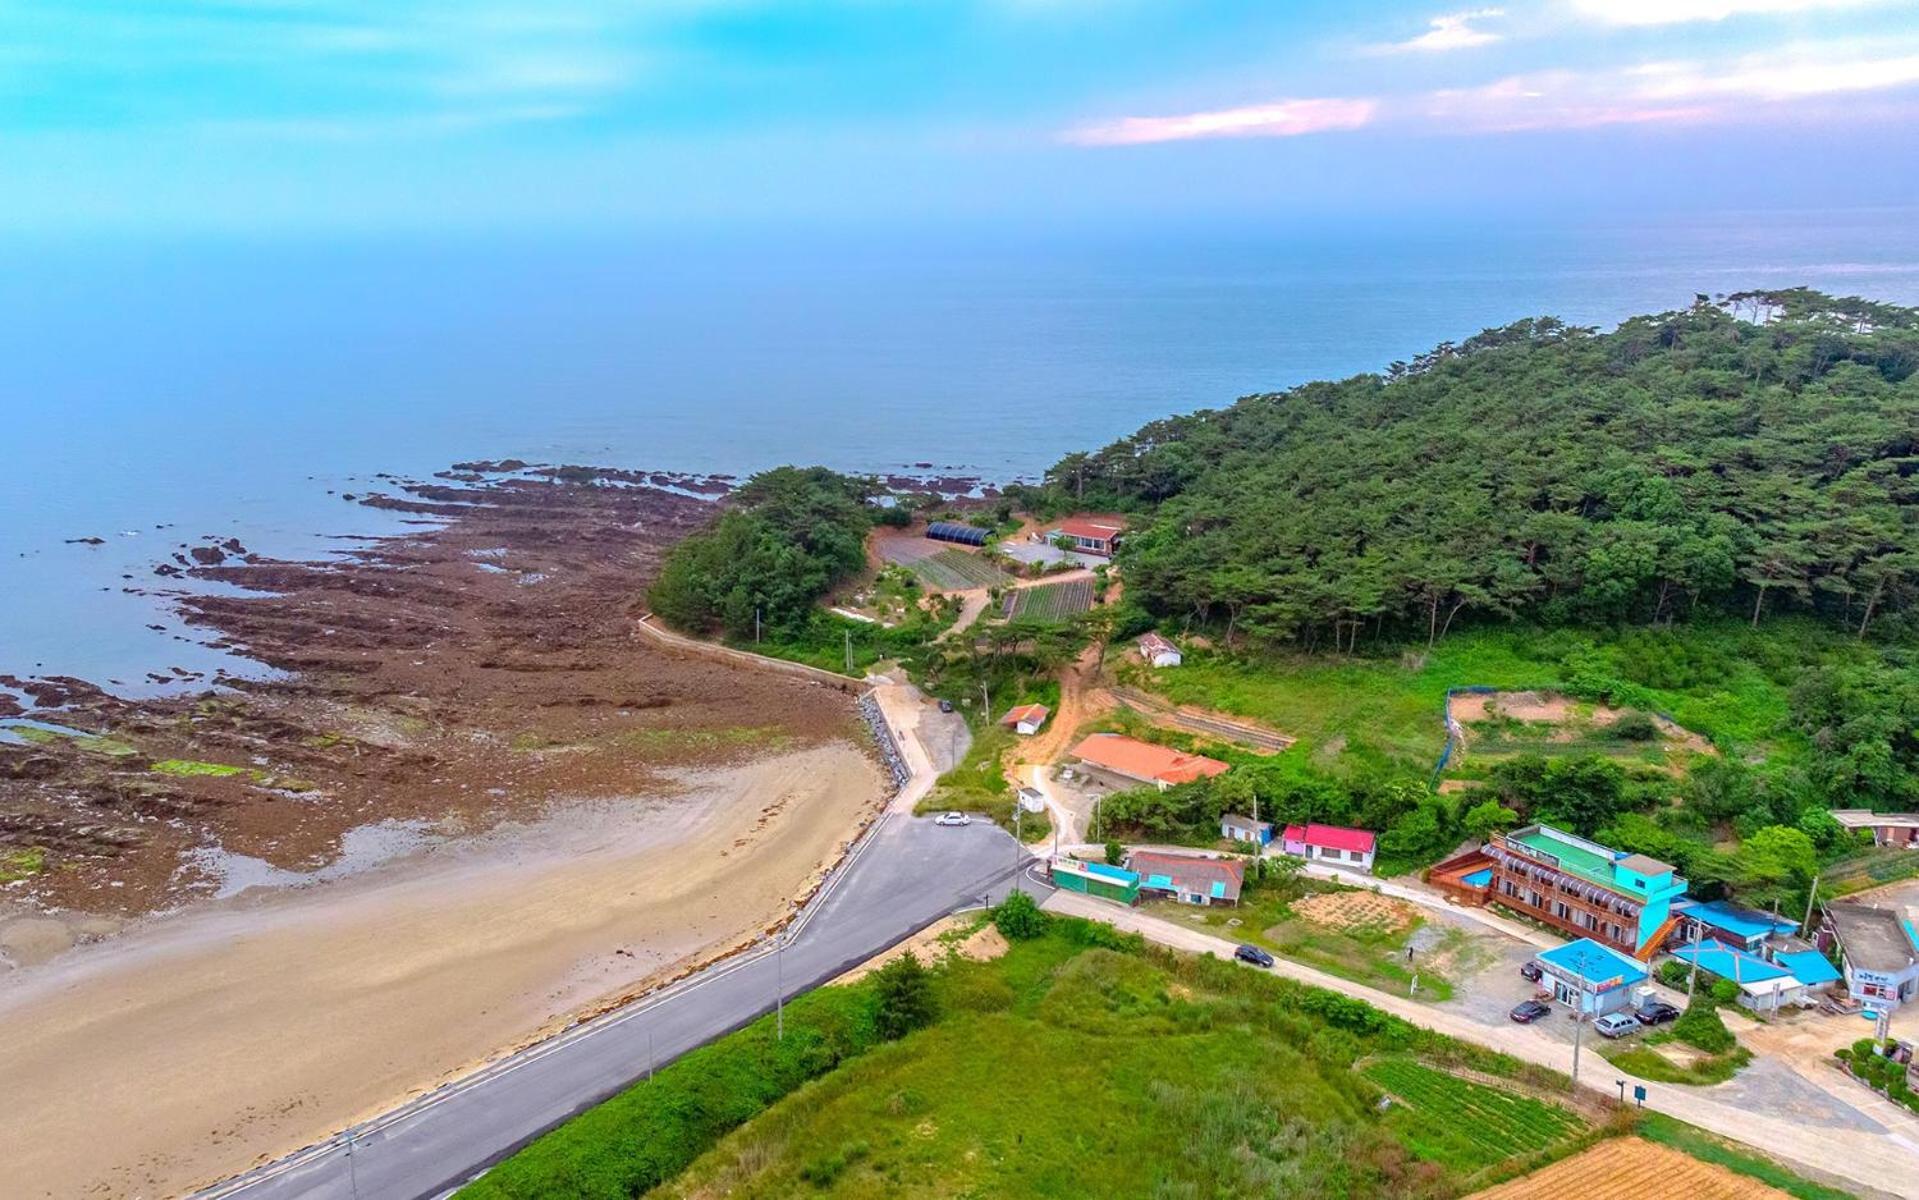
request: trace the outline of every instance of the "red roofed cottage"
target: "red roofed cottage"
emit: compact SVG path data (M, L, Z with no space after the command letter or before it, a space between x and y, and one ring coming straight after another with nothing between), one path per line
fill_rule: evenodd
M1365 873L1371 873L1376 849L1376 836L1370 831L1352 828L1308 823L1304 825L1287 825L1281 836L1282 849L1289 854Z

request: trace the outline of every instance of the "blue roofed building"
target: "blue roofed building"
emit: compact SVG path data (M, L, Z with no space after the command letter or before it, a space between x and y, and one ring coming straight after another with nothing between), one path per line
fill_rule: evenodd
M1681 900L1674 903L1671 908L1678 918L1674 936L1684 943L1712 941L1731 946L1751 954L1761 954L1770 939L1794 935L1798 930L1797 922L1760 911L1747 909L1722 900L1706 901Z
M1725 944L1708 941L1675 949L1672 956L1684 963L1696 964L1700 971L1714 978L1730 981L1739 988L1738 1004L1758 1012L1773 1012L1786 1005L1805 1002L1808 984L1784 965L1768 961ZM1830 967L1816 951L1812 954L1830 972Z
M1590 938L1584 938L1541 952L1536 959L1543 972L1542 984L1550 987L1554 999L1588 1015L1597 1016L1624 1010L1630 1006L1632 987L1647 980L1648 974L1643 965L1618 950Z

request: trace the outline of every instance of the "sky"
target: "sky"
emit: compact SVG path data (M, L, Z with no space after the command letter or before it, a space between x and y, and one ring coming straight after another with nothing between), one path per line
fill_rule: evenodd
M1304 0L962 0L197 0L0 0L0 228L17 234L179 231L656 228L969 223L1072 227L1106 222L1331 221L1411 214L1570 220L1701 210L1903 206L1919 193L1919 5L1910 0L1502 0L1482 5Z

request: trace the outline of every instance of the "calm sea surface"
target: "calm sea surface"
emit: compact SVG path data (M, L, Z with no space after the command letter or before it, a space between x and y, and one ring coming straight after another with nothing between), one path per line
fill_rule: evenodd
M1427 231L1303 228L1155 236L583 239L0 243L0 674L74 674L141 692L147 672L224 663L171 621L161 600L121 591L165 585L150 569L181 543L217 533L271 554L317 555L402 525L336 494L368 490L376 473L421 477L463 458L505 458L742 473L791 460L882 471L921 461L996 478L1036 474L1066 450L1096 446L1153 418L1319 377L1349 375L1521 316L1548 313L1589 325L1689 303L1694 293L1800 284L1919 305L1919 210L1734 215L1608 225Z

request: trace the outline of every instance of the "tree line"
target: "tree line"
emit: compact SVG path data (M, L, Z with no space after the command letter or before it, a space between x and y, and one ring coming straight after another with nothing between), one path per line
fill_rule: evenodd
M1220 626L1233 638L1347 650L1368 634L1436 642L1461 621L1525 617L1545 623L1672 622L1706 606L1757 623L1772 611L1809 610L1864 636L1889 620L1904 625L1919 593L1913 453L1919 425L1919 311L1796 289L1699 300L1689 309L1630 318L1608 334L1543 317L1517 322L1374 373L1245 398L1228 408L1155 421L1103 449L1062 458L1032 501L1050 506L1123 507L1143 517L1121 551L1130 597L1160 617Z

